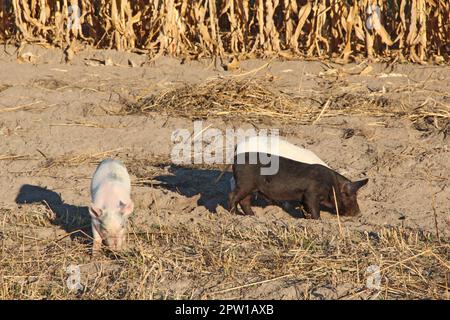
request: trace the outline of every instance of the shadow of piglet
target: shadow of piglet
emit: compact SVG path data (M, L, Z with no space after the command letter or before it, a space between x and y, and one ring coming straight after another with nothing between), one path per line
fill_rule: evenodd
M161 175L153 178L161 183L158 185L153 185L153 187L161 188L178 193L190 198L200 194L197 205L206 207L209 212L216 213L219 206L227 210L229 209L228 200L228 195L231 190L230 178L234 175L230 172L224 172L223 176L216 183L216 179L221 175L221 170L186 167L176 165L172 165L169 169L170 175ZM297 209L300 203L293 201L288 204L277 201L269 201L262 196L255 194L253 197L253 205L264 208L269 205L275 205L280 207L286 212L292 216L297 218L304 217L303 213Z
M48 206L55 215L51 222L54 225L59 226L69 233L72 240L77 240L83 243L91 243L92 241L91 219L89 214L88 207L71 205L64 203L60 195L51 190L37 186L25 184L20 189L15 201L18 205L37 203L41 203Z

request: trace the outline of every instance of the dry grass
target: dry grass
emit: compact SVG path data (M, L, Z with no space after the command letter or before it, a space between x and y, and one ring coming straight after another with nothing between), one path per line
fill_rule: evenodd
M200 57L205 56L265 56L334 58L345 63L363 54L369 57L381 57L388 56L420 63L428 61L443 62L448 61L447 47L450 36L449 18L450 4L445 0L428 1L424 0L364 0L354 1L332 0L257 0L253 1L215 0L192 1L184 0L112 0L66 0L62 1L44 0L11 0L0 3L0 40L15 40L21 44L32 42L48 46L58 46L64 48L69 60L78 47L77 42L82 41L97 47L146 52L153 56L163 54ZM75 16L70 6L81 8L80 29L73 23L69 25Z
M76 240L71 241L67 235L55 235L55 228L49 221L49 209L44 205L34 205L20 211L0 210L0 241L2 246L0 261L0 299L32 299L100 298L133 299L206 298L281 298L280 293L292 288L290 299L316 299L321 297L315 294L318 288L332 288L326 297L346 299L448 299L448 238L439 242L431 236L416 231L394 228L380 228L377 232L365 233L348 231L341 237L335 232L317 232L308 227L269 223L250 226L240 217L233 217L226 214L212 215L202 224L185 224L153 223L150 228L132 223L129 232L128 250L120 254L107 254L91 260L88 245ZM80 265L81 271L81 282L85 289L75 293L69 291L66 285L67 267L72 264ZM381 290L366 289L366 268L371 265L379 266L381 273ZM142 210L138 214L157 218L160 214L154 206L150 209ZM330 225L336 231L337 225Z
M164 112L170 115L178 115L195 119L202 119L210 117L232 118L237 117L248 121L260 119L263 117L280 118L291 116L302 117L310 117L312 107L305 105L297 105L294 99L282 93L268 88L267 84L254 80L217 79L198 84L187 84L180 87L170 88L162 92L141 99L135 104L130 104L124 107L123 112L130 114L156 112Z
M47 105L42 106L42 101L38 100L33 102L13 107L5 107L0 109L0 114L8 112L23 111L32 111L43 110L51 106Z
M130 103L124 106L122 113L127 114L149 114L153 112L163 113L173 116L180 116L195 119L202 119L217 117L228 119L235 118L241 121L253 122L270 119L292 122L299 124L306 124L317 123L321 118L342 115L361 115L373 117L404 117L415 123L430 118L438 129L446 128L450 122L450 107L442 104L424 103L416 107L402 104L390 99L388 94L381 92L368 92L367 88L342 81L325 81L322 86L324 90L310 94L288 94L275 89L269 81L253 79L237 79L232 77L221 79L215 79L197 84L187 84L162 91L140 99L137 103ZM409 92L408 85L403 90Z
M0 299L212 299L216 298L279 299L448 299L449 251L449 239L444 235L437 236L417 230L372 226L369 233L348 229L347 220L324 220L319 224L313 221L301 220L286 222L275 219L264 220L232 215L222 210L215 214L204 212L199 220L197 212L165 210L162 199L155 199L150 205L139 205L133 215L128 234L128 249L121 253L105 253L93 259L90 255L89 236L82 236L89 231L89 217L80 213L88 209L61 202L20 205L12 210L0 209ZM129 159L126 165L131 173L139 178L134 183L141 185L152 181L152 176L162 174L168 161L163 157L150 157L150 159ZM110 150L101 154L65 155L53 159L49 168L86 165L97 162L117 150ZM69 275L66 269L71 265L80 265L82 290L73 293L65 286ZM365 270L372 265L378 265L381 273L381 290L367 289L366 284L368 274Z
M4 161L19 160L29 160L30 158L29 156L25 155L6 154L5 154L0 154L0 161Z
M40 166L41 170L45 169L49 169L55 167L72 167L90 163L98 164L104 159L113 155L111 154L117 154L118 151L122 150L122 148L117 148L119 149L110 150L94 153L67 154L61 156L55 157L48 157L40 151L45 160Z

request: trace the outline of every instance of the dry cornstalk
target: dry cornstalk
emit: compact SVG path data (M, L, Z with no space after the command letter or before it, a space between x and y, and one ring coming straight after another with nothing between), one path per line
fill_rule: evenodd
M401 0L397 1L379 0L363 0L350 2L341 0L259 0L251 1L223 0L203 0L199 1L179 0L59 0L7 0L0 4L0 41L33 42L65 48L69 55L77 51L76 41L81 41L98 47L147 52L151 55L166 54L177 56L253 56L324 57L341 57L344 62L350 61L360 54L372 57L405 57L414 62L424 63L430 60L441 62L449 62L448 49L450 34L450 3L445 0Z

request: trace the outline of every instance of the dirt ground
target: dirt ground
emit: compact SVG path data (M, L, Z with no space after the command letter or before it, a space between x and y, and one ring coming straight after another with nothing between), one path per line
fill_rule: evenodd
M87 50L79 53L70 64L65 64L61 51L31 47L24 48L29 61L18 61L11 46L0 52L0 238L2 244L0 298L263 298L274 299L448 298L448 252L450 200L450 156L449 143L450 67L410 65L332 65L318 61L271 61L253 60L241 62L239 70L227 71L216 61L182 61L165 57L149 62L145 56L128 53ZM280 92L308 97L320 110L336 88L363 93L369 97L382 96L405 113L396 116L355 114L328 115L326 110L313 122L299 124L289 120L277 119L251 123L241 119L216 117L203 120L203 128L279 128L286 139L313 151L331 167L352 180L368 177L370 182L357 194L362 216L338 220L335 215L322 211L320 221L298 218L273 205L254 206L255 217L232 216L226 210L230 173L214 184L223 166L176 166L170 163L171 133L178 129L194 130L192 119L161 113L125 115L119 112L126 103L187 83L195 84L222 77L265 79ZM93 259L89 256L89 182L97 163L108 156L123 159L132 177L135 211L131 219L127 253ZM365 288L366 266L378 264L382 271L382 290L376 293ZM78 264L81 269L82 292L71 293L66 286L68 264ZM425 107L447 117L409 118L409 112ZM316 243L314 251L307 243Z

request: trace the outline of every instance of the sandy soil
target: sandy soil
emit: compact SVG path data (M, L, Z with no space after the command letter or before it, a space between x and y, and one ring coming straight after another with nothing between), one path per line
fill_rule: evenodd
M85 226L89 201L89 181L98 161L103 157L112 156L125 160L133 180L133 197L137 206L131 222L140 231L157 224L175 228L183 224L188 233L199 227L209 229L212 235L218 226L231 225L236 229L258 228L278 223L295 228L306 228L319 233L325 230L337 230L337 216L322 211L322 221L313 221L292 216L276 206L255 206L256 217L231 217L224 208L228 191L228 173L219 183L213 184L222 167L187 167L170 165L171 133L177 129L194 129L190 119L155 113L150 115L114 115L126 102L185 83L199 83L214 77L236 75L253 70L268 61L242 61L238 71L224 71L220 64L209 61L182 61L164 57L149 63L144 56L107 51L83 51L68 65L59 51L29 47L24 50L33 53L32 62L22 62L6 52L0 53L0 161L0 208L21 216L44 209L48 203L58 223L43 226L35 237L45 239L64 236L81 227L72 221L79 215ZM287 121L268 121L257 124L258 128L269 127L279 128L288 141L310 148L333 168L353 180L367 176L371 181L359 193L358 200L362 213L361 217L342 219L344 230L374 232L382 227L402 227L447 238L449 234L450 190L450 157L448 129L438 130L432 121L414 124L406 117L372 117L361 115L327 117L326 113L315 124L300 125ZM376 64L361 74L365 66L351 65L330 65L315 61L272 61L270 65L248 76L272 80L273 86L287 93L301 93L316 97L322 103L330 84L343 83L349 87L358 86L368 92L385 92L390 101L408 109L434 103L448 108L450 101L450 67ZM293 284L280 291L264 286L229 297L261 298L298 298L297 286ZM231 126L249 128L253 125L239 120L206 119L203 125L225 130ZM174 296L191 296L185 292L193 288L192 279L166 282L175 291ZM317 297L337 298L342 292L321 293ZM3 222L4 230L14 227ZM103 65L107 58L113 65Z

